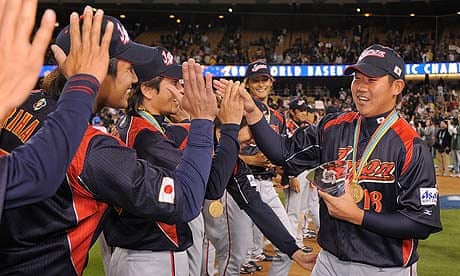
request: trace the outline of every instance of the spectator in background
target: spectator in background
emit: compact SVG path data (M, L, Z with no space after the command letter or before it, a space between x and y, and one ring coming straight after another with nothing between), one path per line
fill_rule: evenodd
M451 126L452 144L451 149L452 147L452 154L453 172L453 176L456 177L460 177L460 127L458 117L453 119Z
M419 129L418 131L420 135L427 145L434 158L434 149L433 147L435 143L435 135L436 133L435 128L432 124L431 118L427 118L423 124L423 122L419 122Z
M437 162L438 166L438 170L437 175L448 176L449 174L449 167L448 169L449 161L449 157L451 142L451 136L448 130L448 124L449 124L447 120L442 120L440 123L440 128L436 135L436 147L438 154Z

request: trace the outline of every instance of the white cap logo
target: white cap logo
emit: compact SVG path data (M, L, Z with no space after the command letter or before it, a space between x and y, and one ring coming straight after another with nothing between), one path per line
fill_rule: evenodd
M130 40L129 36L125 28L121 24L117 23L117 27L120 37L120 39L123 45L126 45Z
M162 59L164 64L168 66L173 64L174 62L174 58L172 54L170 52L163 50L162 53Z
M257 64L252 68L252 72L256 72L263 69L268 69L267 65L263 64Z
M385 58L386 52L381 50L372 49L368 49L363 51L358 60L359 63L363 58L364 58L368 56L373 56L381 58Z

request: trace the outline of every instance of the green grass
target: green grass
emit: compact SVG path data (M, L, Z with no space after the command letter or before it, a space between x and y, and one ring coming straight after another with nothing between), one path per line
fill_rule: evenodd
M90 251L90 255L87 267L84 271L83 276L103 276L105 275L102 261L102 257L100 249L98 243L96 242L93 246Z
M441 276L460 275L460 267L459 263L460 257L460 210L456 209L454 210L441 210L441 218L443 226L443 231L432 235L426 240L420 241L418 251L420 258L418 265L418 275L425 276ZM97 242L92 248L90 252L90 257L87 268L85 269L84 276L103 276L104 272L101 255Z
M460 275L460 267L459 263L460 257L460 210L456 209L451 210L441 210L441 218L443 226L443 231L432 235L426 240L420 241L418 251L420 258L418 265L418 274L422 276L427 276Z

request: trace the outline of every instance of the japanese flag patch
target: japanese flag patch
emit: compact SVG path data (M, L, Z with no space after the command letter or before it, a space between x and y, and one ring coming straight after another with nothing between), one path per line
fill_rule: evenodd
M164 177L161 184L159 196L158 200L159 202L173 204L174 202L175 196L174 181L172 178L168 177Z
M420 188L420 201L422 206L433 205L437 205L438 191L436 188Z

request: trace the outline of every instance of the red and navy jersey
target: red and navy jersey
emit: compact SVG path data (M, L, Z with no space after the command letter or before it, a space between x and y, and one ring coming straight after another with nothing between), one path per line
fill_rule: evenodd
M301 126L298 124L293 120L289 118L290 119L286 119L286 133L288 137L290 137L294 135L295 131L301 127L309 126L312 125L308 122L303 122Z
M432 157L424 142L405 119L399 118L382 138L371 155L358 180L359 185L363 188L363 197L357 204L366 214L401 215L433 233L441 230L440 216L437 187ZM325 116L318 125L299 129L291 138L281 137L269 133L269 128L260 122L251 127L256 140L268 139L271 145L259 145L273 163L284 166L288 172L294 175L328 161L342 160L348 163L349 176L351 174L354 131L360 115L354 112L331 114ZM418 260L417 247L418 240L414 238L393 238L388 235L379 234L366 228L337 219L329 215L326 204L321 199L320 204L321 227L318 238L320 246L344 261L353 261L381 267L398 267L411 265ZM379 123L376 118L362 118L367 127L362 127L358 145L358 163L366 146ZM417 229L411 229L411 235L416 236ZM273 143L283 146L273 148Z
M47 121L43 122L46 115L40 111L45 111L49 112L55 109L54 101L41 93L34 93L25 104L31 108L17 108L11 112L4 123L0 138L0 145L4 154L11 152L9 155L0 157L0 219L3 209L13 209L41 201L54 195L64 178L67 166L71 161L78 148L81 139L87 127L87 122L92 110L92 104L99 88L99 82L93 76L82 74L71 77L65 85L56 112L50 113ZM40 116L33 117L35 112L40 112ZM43 124L43 128L37 132L38 128ZM26 141L27 145L18 147Z
M191 246L193 242L190 228L187 223L169 224L143 218L129 212L122 211L118 213L111 213L109 222L103 233L109 245L136 250L171 251L182 251ZM187 143L190 124L163 124L164 135L146 120L138 116L127 115L122 117L117 125L117 129L121 139L130 147L136 150L139 157L161 167L173 170L179 163L183 155L183 150ZM237 133L238 125L224 125L222 132L223 139L217 148L215 156L211 167L210 178L218 179L220 185L225 185L232 174L233 165L237 157L238 147ZM206 194L211 193L215 189L213 185L208 184ZM155 116L157 121L162 122L162 118ZM169 139L169 135L175 139Z
M103 221L108 205L115 206L136 216L171 224L188 222L199 214L204 197L206 182L210 171L212 148L212 122L205 120L198 120L191 123L190 138L195 143L189 143L181 161L174 171L166 168L155 167L145 160L140 160L133 149L126 147L122 141L115 137L103 133L89 126L74 158L58 191L53 197L32 205L6 210L0 226L0 258L7 261L0 263L0 274L47 275L81 275L87 262L88 251L102 230ZM33 114L33 108L23 108Z
M112 209L103 232L109 246L138 250L167 251L184 251L193 244L192 233L187 223L169 224L148 219L141 218L123 210L118 210ZM117 129L121 139L130 147L135 149L139 157L152 163L174 171L182 156L182 152L177 148L187 139L179 139L175 141L170 140L150 123L141 117L126 115L122 117L117 125ZM156 117L157 121L162 119ZM173 128L167 129L171 132Z
M86 263L88 250L97 238L99 224L107 206L105 203L95 201L93 196L80 185L78 178L84 163L84 154L92 137L99 133L93 129L89 128L68 171L68 177L59 188L56 194L51 198L38 203L18 208L7 210L0 225L0 232L2 236L0 243L0 257L8 261L0 266L2 273L16 273L30 275L36 273L50 275L80 275Z
M36 90L31 94L23 105L13 110L4 121L2 126L2 130L0 133L0 156L10 153L14 149L22 145L31 138L31 136L39 130L47 118L48 114L54 111L57 106L57 100L40 91Z

